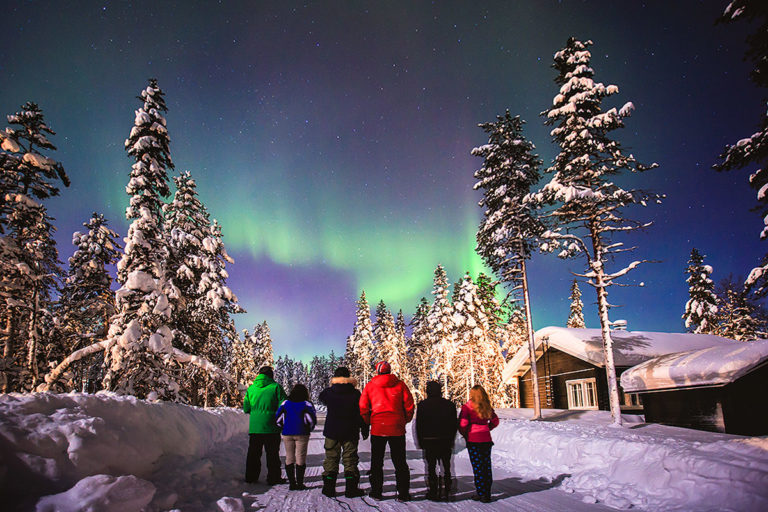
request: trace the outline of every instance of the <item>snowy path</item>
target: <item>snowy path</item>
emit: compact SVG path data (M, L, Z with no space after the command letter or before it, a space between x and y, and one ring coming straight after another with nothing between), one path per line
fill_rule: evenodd
M174 506L182 510L204 510L223 496L242 499L245 509L254 511L303 510L383 511L406 510L465 510L472 509L518 511L588 511L615 510L602 505L582 503L578 494L570 494L556 488L559 482L527 480L504 469L494 469L493 503L481 506L470 499L474 492L472 471L464 449L453 457L454 471L458 488L451 503L434 503L423 498L426 492L424 466L420 450L415 448L412 439L408 439L407 454L411 475L412 502L405 504L395 502L394 471L390 460L385 458L385 473L384 500L378 502L367 497L351 499L343 498L343 478L338 478L337 489L342 495L334 501L320 494L323 454L322 417L317 429L311 435L305 482L310 490L287 492L287 484L271 488L263 484L247 485L240 480L247 443L245 436L234 438L198 470L189 467L183 475L200 473L201 480L211 478L208 482L200 481L197 487L191 481L186 483L169 481L171 488L163 488L163 478L152 478L160 495L173 493L172 487L191 485L190 491L196 487L196 496L179 496ZM364 475L370 464L370 441L361 441L360 450L362 480L361 488L368 489L367 479ZM202 487L207 487L201 495Z

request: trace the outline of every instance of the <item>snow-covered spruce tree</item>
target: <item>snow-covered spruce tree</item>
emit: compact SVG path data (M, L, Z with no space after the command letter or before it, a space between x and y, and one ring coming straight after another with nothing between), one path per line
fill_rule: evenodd
M473 149L471 154L484 158L483 166L475 172L475 189L483 188L484 195L479 204L485 212L477 233L477 251L506 285L510 293L522 302L525 313L532 381L538 382L526 263L542 226L536 215L532 204L523 200L530 192L531 187L539 180L540 159L534 152L535 146L524 138L522 132L523 120L518 116L512 117L508 109L503 116L497 116L497 122L478 125L490 136L487 144ZM538 386L533 386L534 420L541 417Z
M431 373L431 379L442 379L444 391L448 389L449 378L452 372L451 359L454 347L455 332L452 318L453 314L453 309L448 297L449 284L446 273L442 265L438 264L435 271L432 294L434 299L427 317L427 323L430 340L429 354L432 362Z
M255 351L254 358L257 370L264 366L274 366L274 353L271 335L271 331L266 320L262 323L254 327L254 336L255 340L254 349Z
M347 339L345 358L347 364L352 375L357 378L362 387L373 377L373 366L374 362L377 358L377 352L374 342L374 338L370 316L370 308L363 290L357 303L356 318L352 334Z
M502 346L502 352L505 357L505 362L508 362L520 349L525 348L527 351L528 339L528 331L525 313L516 302L507 303L508 319L505 328L505 337Z
M411 337L408 340L407 352L408 356L409 373L412 378L414 396L418 399L424 399L426 396L425 389L426 383L429 379L430 375L430 335L427 320L430 308L429 302L423 296L410 323L412 331Z
M51 314L52 295L62 274L53 237L54 228L50 217L42 201L59 194L58 183L69 186L69 179L61 164L43 154L56 149L46 136L55 134L45 123L42 111L35 103L27 102L18 113L6 116L10 125L0 132L0 336L3 347L0 356L0 391L4 392L32 390L40 380L50 359L59 359L64 348L56 337L50 336L53 326Z
M689 286L689 299L686 303L682 318L685 322L685 326L690 332L706 334L712 333L716 326L717 320L717 298L714 292L714 283L711 279L712 269L709 265L704 265L704 256L699 253L697 249L693 247L686 271L688 277L686 281Z
M396 318L395 322L396 344L394 352L392 357L396 358L399 371L397 375L400 379L407 383L409 388L412 388L412 377L410 371L410 367L408 359L406 331L406 324L404 315L402 309L400 309Z
M755 169L749 177L750 186L757 191L758 208L763 218L764 225L760 235L761 240L768 238L768 171L765 167L768 162L768 112L765 107L766 99L759 108L759 126L756 132L731 146L727 146L720 156L720 162L713 166L719 171L748 168ZM747 37L747 49L745 58L751 61L754 67L749 76L758 87L768 88L768 4L761 0L733 0L728 5L718 22L728 23L736 21L757 21L759 25L758 29ZM746 287L758 297L768 296L768 254L765 254L759 266L751 271L745 282Z
M400 359L398 352L400 344L395 324L395 320L392 314L387 308L382 299L377 306L376 313L376 318L373 327L374 336L378 352L378 359L389 363L391 367L391 373L397 375L401 375Z
M453 322L455 326L456 339L455 343L456 347L453 358L453 371L448 397L458 403L469 399L469 391L476 383L481 383L488 393L492 403L498 406L507 406L508 399L503 391L501 373L504 362L495 326L496 321L494 308L487 309L488 303L484 304L478 287L468 272L460 282L460 288L453 305Z
M552 175L551 180L528 200L535 205L550 205L547 216L553 227L541 234L541 249L548 252L560 247L559 257L566 258L582 255L586 258L587 270L583 275L596 290L613 424L621 425L620 406L608 312L607 288L642 262L636 260L616 272L609 272L606 267L618 253L630 250L615 240L616 236L648 225L629 219L623 211L624 207L660 200L658 196L637 190L624 190L614 180L622 171L639 172L654 168L656 164L646 166L636 161L633 155L625 153L619 142L610 137L611 132L624 126L623 120L634 109L631 102L618 109L601 110L603 99L618 92L618 86L593 81L594 72L590 65L592 42L569 38L565 47L554 55L554 68L559 72L555 82L561 86L552 107L543 113L546 125L555 126L550 133L561 150L546 172Z
M232 344L227 356L227 361L226 368L229 374L232 375L236 382L246 387L252 383L256 376L259 369L254 360L254 340L248 330L244 328L242 338L238 337Z
M585 328L585 323L583 313L583 303L581 299L581 292L576 279L574 279L570 291L570 311L566 326L569 328Z
M106 340L110 319L115 312L115 295L111 288L113 280L106 267L115 264L119 258L118 251L120 247L117 233L108 227L104 215L94 212L91 218L83 225L87 230L72 233L72 242L76 249L69 261L69 267L59 299L56 311L57 322L64 337L67 354L74 352L98 340ZM61 385L62 389L94 392L100 389L103 376L103 354L99 353L92 358L73 364Z
M713 334L741 341L750 341L766 337L768 315L763 307L748 293L747 289L731 276L720 282L717 290L718 308L716 323Z

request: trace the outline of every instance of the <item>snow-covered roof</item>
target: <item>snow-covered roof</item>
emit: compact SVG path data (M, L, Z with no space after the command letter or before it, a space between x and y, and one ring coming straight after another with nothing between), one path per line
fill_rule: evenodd
M611 334L615 363L616 367L631 367L656 357L676 352L719 346L731 347L743 343L714 335L614 330ZM604 366L602 337L600 329L587 329L552 327L544 327L534 333L536 348L538 349L544 340L552 347L597 366ZM503 372L504 381L508 382L514 377L522 375L530 367L527 345L524 345L507 364ZM542 353L537 351L537 359Z
M697 386L716 386L731 383L768 361L768 339L749 342L739 342L735 345L718 346L669 354L646 361L624 372L621 377L621 386L626 391L633 392Z

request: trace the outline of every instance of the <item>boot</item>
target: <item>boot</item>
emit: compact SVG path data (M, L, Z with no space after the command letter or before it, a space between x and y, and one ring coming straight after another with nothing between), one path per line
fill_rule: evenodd
M433 476L428 476L427 483L427 490L426 499L432 501L438 501L440 498L440 485L442 482L442 477Z
M359 474L354 472L349 472L345 471L345 491L344 495L348 498L352 498L364 496L365 494L358 486L360 478Z
M286 464L285 468L287 477L289 482L289 490L298 490L296 479L296 464Z
M323 476L323 485L322 494L330 498L334 498L336 495L336 486L337 472L331 472Z
M306 465L297 465L295 470L296 474L296 486L297 490L305 490L308 488L304 484L304 478L306 467Z
M440 490L440 500L445 501L451 501L452 481L452 476L449 474L447 474L442 477L442 487Z

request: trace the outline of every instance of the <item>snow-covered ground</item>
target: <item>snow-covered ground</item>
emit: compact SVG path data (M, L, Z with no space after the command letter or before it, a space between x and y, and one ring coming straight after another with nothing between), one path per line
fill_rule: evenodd
M469 462L461 441L456 447L454 461L457 486L455 501L447 504L424 501L424 464L409 435L408 453L414 501L403 505L391 499L378 502L365 498L331 500L321 495L322 423L311 438L307 474L308 491L288 491L286 486L249 485L242 481L247 440L247 416L234 409L202 409L167 403L154 403L108 394L26 394L0 395L0 492L5 510L91 511L332 510L473 510L481 506L469 499L474 490ZM586 511L634 508L640 510L753 511L768 510L768 438L724 435L639 423L639 417L629 417L626 428L611 428L608 412L545 411L545 421L529 422L530 410L499 410L502 422L494 432L494 502L481 508L491 510ZM394 480L391 464L387 461L385 495L394 498ZM368 469L370 457L369 442L361 442L361 471Z

